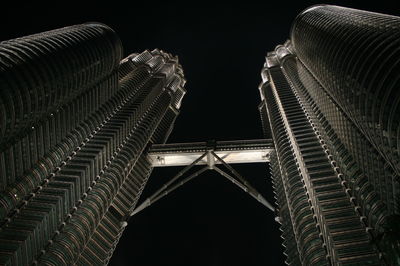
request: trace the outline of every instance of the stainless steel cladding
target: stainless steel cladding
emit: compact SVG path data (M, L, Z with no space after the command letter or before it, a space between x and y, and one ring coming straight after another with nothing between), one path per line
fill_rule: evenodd
M159 50L147 51L122 59L122 47L118 36L106 25L95 23L87 23L7 41L0 43L0 146L1 206L0 265L28 265L34 263L42 265L98 265L107 264L152 169L147 157L148 145L155 141L159 143L165 141L179 112L180 102L185 92L183 72L176 57Z
M262 71L261 97L266 106L262 111L263 121L267 115L275 145L276 153L271 160L271 168L282 230L288 265L345 265L349 264L370 265L395 265L400 259L399 240L394 237L398 232L400 193L399 175L400 131L400 41L400 18L386 15L328 5L319 5L310 8L298 15L292 27L291 39L268 54L265 66Z

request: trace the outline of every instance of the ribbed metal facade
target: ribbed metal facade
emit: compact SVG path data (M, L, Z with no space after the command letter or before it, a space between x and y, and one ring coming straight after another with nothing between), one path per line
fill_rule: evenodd
M260 109L263 121L268 118L277 153L271 158L271 171L279 210L278 214L287 255L287 265L398 265L400 261L399 217L400 187L399 181L400 125L400 18L386 15L327 5L310 7L297 17L292 27L291 40L276 47L275 51L268 53L262 75L263 81L260 87L262 102Z
M122 46L116 34L106 25L91 23L64 28L0 43L0 190L0 218L1 222L0 239L0 265L28 265L35 263L42 265L100 265L107 264L132 211L151 172L151 164L146 157L149 144L164 142L170 133L185 93L183 71L176 58L162 51L157 50L133 54L122 60Z

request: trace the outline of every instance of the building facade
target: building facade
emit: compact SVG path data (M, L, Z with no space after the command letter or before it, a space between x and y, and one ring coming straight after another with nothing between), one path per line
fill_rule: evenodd
M288 265L400 265L399 213L400 193L399 175L400 169L400 18L392 16L328 5L318 5L307 9L298 16L293 23L290 38L285 44L277 46L275 50L267 54L266 62L262 71L262 82L259 88L262 99L260 109L266 136L272 135L276 150L271 157L271 170L278 209L277 218L281 225Z
M148 146L153 142L161 143L165 142L172 128L185 93L183 72L177 58L160 50L147 51L124 58L121 42L115 32L105 25L94 23L87 23L6 41L0 43L0 227L0 265L73 265L100 265L107 264L122 232L152 169L147 157Z

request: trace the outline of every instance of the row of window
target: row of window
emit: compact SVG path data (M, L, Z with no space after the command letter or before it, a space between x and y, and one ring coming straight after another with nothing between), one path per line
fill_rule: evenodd
M309 156L315 159L315 155L326 157L323 153L323 151L318 142L316 142L316 136L311 134L313 131L298 101L292 91L284 76L282 71L280 69L270 76L275 84L275 80L279 80L279 86L275 87L283 108L284 115L287 120L288 132L295 139L292 143L294 151L298 153L298 156L305 156L309 160ZM326 227L324 224L324 214L318 203L317 196L318 195L317 191L318 185L316 185L314 180L306 173L299 170L303 167L301 160L296 168L293 164L287 167L296 171L300 176L298 185L306 187L306 194L302 196L305 201L313 206L311 209L309 206L309 214L304 212L295 219L301 220L304 217L309 217L308 227L309 229L312 222L319 224L320 235L327 246L325 252L331 256L335 252L331 247L332 243L331 243L326 231ZM334 189L332 186L319 186L329 190ZM319 257L314 257L312 264L316 263L315 259ZM308 241L317 243L317 240L310 240ZM297 199L294 203L299 202ZM306 246L311 244L307 243ZM312 254L314 255L315 250Z
M115 41L115 34L107 26L93 24L89 25L78 25L58 30L2 42L0 48L0 63L5 71L3 73L4 81L1 91L2 124L0 126L0 135L2 144L12 135L29 126L33 125L49 112L53 111L75 96L111 74L117 66L122 54L120 43Z
M0 168L2 179L0 182L2 189L18 181L24 173L34 167L38 159L47 155L54 146L65 138L83 121L103 104L106 98L101 96L102 92L109 88L117 89L117 76L114 75L88 89L70 102L58 107L54 112L50 112L34 125L30 128L20 132L20 134L12 134L11 139L7 139L7 144L4 144L0 152L1 163Z
M285 261L286 265L300 265L301 263L298 250L296 239L294 233L293 224L291 219L285 194L277 157L275 151L271 153L270 160L270 164L271 176L273 183L273 187L277 204L279 209L279 221L281 225L280 230L282 231L283 245L285 249L284 253L287 257Z
M325 229L327 236L331 243L327 248L332 248L332 253L337 260L345 262L351 259L355 254L342 252L342 247L345 246L356 249L358 248L368 250L367 255L358 257L359 262L364 261L373 262L379 265L379 259L375 247L369 243L369 237L360 221L360 217L354 208L350 201L350 197L346 194L340 180L335 172L322 147L324 142L322 144L315 133L314 136L303 138L296 138L302 156L306 156L310 153L319 153L321 157L315 162L306 161L307 175L311 182L314 191L316 192L314 196L317 200L317 206L321 211L320 215L324 216L322 224L326 224ZM312 108L307 101L301 101L307 113L311 113L311 118L313 123L315 117L312 112L315 111L315 104ZM294 71L287 72L287 76L294 84L299 78ZM294 59L287 59L284 64L285 68L289 65L294 62ZM304 119L303 124L311 128L310 120ZM341 239L332 235L338 233L338 227L340 229ZM294 134L297 129L296 125L293 130ZM297 95L301 92L296 89ZM355 230L358 235L355 237ZM348 239L348 241L343 241L343 239ZM307 87L308 90L312 89Z
M350 9L325 6L310 10L296 20L291 37L298 56L311 71L364 135L374 146L395 170L399 174L400 172L400 139L398 133L400 126L400 99L399 84L400 63L399 36L400 18L396 17Z
M341 181L334 172L318 138L313 129L290 86L289 87L279 68L276 71L270 70L272 79L275 85L277 94L284 110L284 115L288 125L295 141L292 145L298 150L301 160L299 168L305 167L303 174L302 182L307 188L308 201L313 205L312 212L312 216L319 225L322 235L325 240L326 248L329 255L334 259L344 261L350 259L352 255L340 252L340 247L344 244L331 236L331 227L340 226L343 234L350 238L355 227L365 236L357 241L354 239L346 244L355 247L365 248L369 250L368 259L369 261L371 253L375 255L375 262L380 263L376 252L369 242L364 240L369 238L360 222L359 218L350 202L349 198L340 183ZM293 163L285 167L289 175L297 170ZM301 197L292 195L294 211L296 209L295 204L301 203ZM308 216L304 210L301 215L297 216L293 223L298 222ZM301 204L296 207L301 209L307 206L307 204ZM349 219L353 220L351 224L346 223ZM320 201L320 196L324 196L324 201ZM307 232L307 226L303 225L305 231ZM307 245L304 242L299 245ZM330 198L325 196L330 194Z
M323 216L323 224L326 223L326 233L331 241L331 246L334 256L341 261L345 261L349 260L351 256L349 254L340 252L340 248L344 243L331 235L335 230L332 228L339 228L343 237L352 238L354 235L354 230L358 230L358 232L362 232L361 237L354 237L352 241L348 241L345 245L350 245L356 248L358 247L367 249L369 250L368 257L368 261L371 262L371 256L375 258L375 263L379 264L379 260L375 248L369 244L369 237L359 219L359 215L355 212L354 208L340 183L341 181L334 172L326 154L315 163L310 163L306 166L309 177L316 193L315 196L318 200L318 204ZM315 134L314 137L305 139L308 141L297 143L304 157L313 146L323 152L322 145ZM303 100L303 106L308 110L312 112L312 108L308 106ZM360 255L359 262L367 260ZM291 60L285 60L285 66ZM305 121L309 126L311 122ZM289 74L287 78L293 78ZM352 223L346 222L350 219ZM306 149L304 153L304 146ZM323 200L320 199L322 195Z
M300 174L296 166L296 161L288 134L285 128L284 122L274 97L271 86L267 86L265 91L265 95L271 128L279 164L281 168L282 188L283 192L278 193L285 196L288 207L288 213L290 214L294 236L302 264L309 265L328 265L326 250L323 247L323 242L319 235L313 215L310 203L306 195L307 191L304 185ZM290 94L283 91L287 84L282 74L280 69L270 69L271 78L273 78L275 91L279 93L279 101L291 101ZM289 225L282 228L287 231L288 236L292 236ZM287 258L291 261L296 261L296 258ZM286 218L281 216L281 219Z
M352 194L357 200L357 204L361 206L363 213L368 219L369 225L374 228L378 228L385 216L398 210L399 183L395 180L393 172L390 168L386 167L384 159L371 147L362 134L358 133L358 129L351 122L334 104L329 98L322 88L311 78L306 79L302 78L304 83L298 82L296 86L308 97L307 100L316 105L314 109L316 120L321 126L321 132L343 173ZM301 76L309 75L304 69ZM297 65L287 63L293 69ZM298 68L302 70L302 64L297 64ZM371 212L374 208L376 212ZM294 69L289 72L293 73ZM367 206L375 206L373 208Z
M151 79L149 74L163 66L152 66L146 61L140 65L131 58L120 63L120 73L115 71L120 59L116 58L121 51L110 49L111 58L98 58L96 49L89 51L85 58L73 57L92 46L70 34L68 30L65 34L43 41L48 42L71 41L71 46L65 49L71 53L71 60L76 60L68 66L73 70L81 64L88 63L81 74L77 73L76 80L66 76L67 84L87 84L92 89L75 97L73 90L66 90L60 97L71 100L70 104L62 107L59 112L44 115L50 117L39 127L33 128L26 142L36 154L28 159L32 165L24 166L20 171L18 163L25 162L20 157L26 147L17 143L0 156L0 166L6 166L18 176L27 169L32 168L12 186L7 185L7 192L2 194L2 216L15 207L3 224L0 234L1 263L30 264L35 257L40 256L40 262L54 265L67 264L77 260L86 244L95 250L94 242L107 240L108 246L101 249L110 257L122 230L121 220L132 210L150 173L149 163L136 162L153 135L158 132L154 139L163 139L162 135L170 132L170 124L177 115L176 109L170 108L172 98L181 98L179 92L164 90L172 76L181 76L184 85L182 69L177 63L176 58L159 51L154 52L177 66L169 76L154 73ZM101 36L97 36L97 29L90 29L88 36L76 34L84 39L92 40L101 53L105 40L119 43L106 29ZM103 70L111 76L98 81L93 78L101 75ZM46 73L42 78L51 80L51 73ZM118 87L115 85L118 74L120 78ZM44 56L39 54L37 61L43 60ZM95 63L89 64L93 58L97 58ZM59 60L58 56L47 60ZM43 34L37 36L48 38ZM82 51L77 50L81 44ZM42 149L48 144L48 149Z
M124 223L122 222L135 205L151 171L151 165L147 159L146 154L142 154L132 171L125 180L113 202L96 229L92 237L86 246L85 250L81 254L77 262L78 265L95 265L106 264L110 258L113 251L124 229ZM139 191L137 186L140 185Z
M95 112L88 117L85 121L81 123L69 134L62 140L60 136L57 140L53 136L58 136L56 132L64 132L60 129L65 123L60 122L58 126L53 126L53 131L48 131L48 137L59 143L47 154L34 164L34 168L29 171L22 177L20 181L14 184L14 188L8 186L9 193L1 195L14 201L6 200L0 202L7 204L3 206L5 211L9 210L28 194L63 161L79 146L82 146L82 141L85 142L98 130L100 125L106 132L109 126L112 131L113 127L108 124L104 127L104 122L111 114L115 114L117 110L121 109L121 103L128 101L130 99L132 100L139 95L138 91L145 83L149 79L144 74L149 72L142 68L137 69L131 68L132 75L129 75L129 79L125 79L121 84L121 89L116 93ZM130 110L125 111L120 110L119 114L114 115L115 123L120 124L124 127L123 132L126 132L126 128L132 128L135 119L126 121L127 114L130 117ZM99 133L96 140L85 146L85 149L96 148L96 143L101 145L101 133ZM109 149L109 156L101 156L103 161L111 157L111 149ZM32 141L31 145L35 148L40 147L37 142ZM149 89L148 85L141 94L148 94ZM63 121L61 116L55 116L59 121ZM124 138L115 138L119 141ZM123 123L127 123L126 127ZM116 144L114 143L114 149ZM41 173L38 175L34 174ZM132 86L137 85L137 87Z
M75 261L79 260L80 252L73 252L73 250L81 250L84 248L104 214L115 199L130 170L135 164L153 132L164 114L171 100L169 93L165 92L157 97L147 113L139 120L138 125L134 129L128 140L101 177L97 183L89 193L87 198L78 209L61 233L53 241L58 242L66 236L68 240L68 248L73 254L71 261ZM49 253L40 257L39 263L46 263L58 247L52 245L48 248ZM105 197L95 197L97 193L105 194ZM74 239L79 239L79 241L74 241ZM127 155L124 155L125 151Z

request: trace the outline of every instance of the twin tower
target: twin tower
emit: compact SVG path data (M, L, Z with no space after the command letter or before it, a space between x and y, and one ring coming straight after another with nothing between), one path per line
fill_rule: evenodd
M177 58L160 50L147 51L124 58L120 40L110 28L103 24L87 23L6 41L0 43L0 265L102 265L107 264L145 185L155 163L150 155L155 144L165 143L177 117L185 90L185 78ZM267 54L262 74L260 111L266 138L274 141L268 152L276 200L276 220L280 222L287 265L400 265L400 18L386 15L327 5L313 6L299 14L293 24L289 41Z

